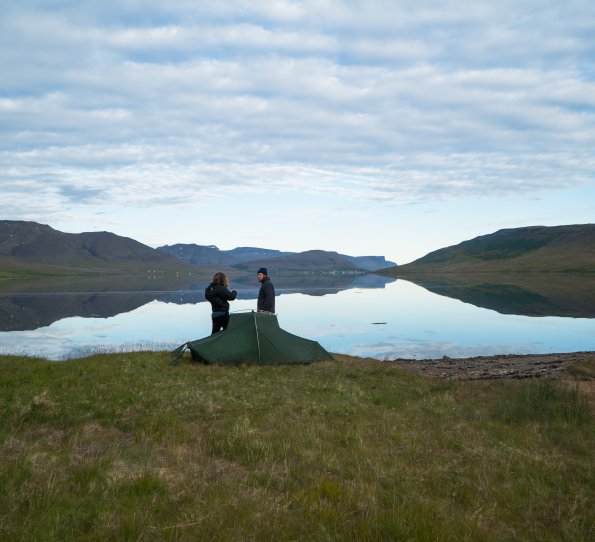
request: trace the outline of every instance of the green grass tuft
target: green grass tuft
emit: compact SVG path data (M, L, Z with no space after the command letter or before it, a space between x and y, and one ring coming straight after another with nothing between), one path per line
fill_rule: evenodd
M566 424L581 426L586 425L591 419L591 409L586 397L579 393L578 389L561 386L553 380L540 380L529 386L516 383L506 383L506 395L495 407L497 415L507 422L519 425L525 423L539 421L546 421L551 424L561 421Z

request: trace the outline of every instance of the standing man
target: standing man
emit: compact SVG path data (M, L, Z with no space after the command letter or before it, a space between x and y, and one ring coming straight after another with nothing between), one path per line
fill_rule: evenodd
M275 313L275 292L273 284L267 274L267 268L261 267L257 273L258 280L261 284L258 297L257 306L257 311L265 313Z

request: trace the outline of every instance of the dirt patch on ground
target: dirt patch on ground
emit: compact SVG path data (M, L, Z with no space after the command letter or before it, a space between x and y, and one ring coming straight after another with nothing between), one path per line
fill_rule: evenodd
M484 356L465 358L449 358L416 360L396 359L387 362L408 370L433 377L456 380L520 379L525 378L553 378L563 380L587 381L591 384L595 383L593 373L589 369L595 362L595 352L576 352L571 353L536 355L506 355ZM585 366L586 370L581 371L574 369Z

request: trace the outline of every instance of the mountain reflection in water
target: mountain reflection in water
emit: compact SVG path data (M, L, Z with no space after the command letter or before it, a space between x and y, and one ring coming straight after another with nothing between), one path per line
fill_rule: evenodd
M500 313L529 316L554 316L578 318L595 318L595 275L580 274L545 273L541 274L525 274L488 275L468 277L451 275L407 276L406 279L436 294L457 299L478 307L490 309Z
M33 330L50 325L54 322L68 317L107 318L132 311L155 300L167 303L184 304L205 303L204 290L210 281L210 276L196 277L190 283L187 278L143 278L129 277L87 279L76 282L57 279L38 281L11 282L3 285L0 290L0 331L18 331ZM277 296L293 293L315 296L331 295L347 289L358 288L381 288L397 279L370 274L366 275L316 275L285 277L278 277L274 281ZM241 276L232 281L229 287L238 289L238 299L257 299L259 286L256 277Z

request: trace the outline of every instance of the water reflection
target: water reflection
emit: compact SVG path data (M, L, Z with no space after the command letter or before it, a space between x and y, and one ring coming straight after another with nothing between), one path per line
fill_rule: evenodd
M427 277L421 276L406 278L434 293L457 299L475 306L489 309L505 314L536 316L557 316L579 318L595 318L595 276L587 274L548 273L538 274L534 273L525 275L513 274L468 277L452 275Z
M516 285L523 295L511 295L511 283L420 281L423 286L411 282L366 275L293 279L277 278L279 324L288 331L317 341L330 352L385 358L463 357L477 355L564 352L595 349L595 321L593 317L592 282L563 286L561 279L546 291L537 289L542 279L534 278ZM203 290L209 278L192 280L177 280L172 283L150 281L136 286L127 279L114 285L95 283L54 285L54 292L43 286L11 284L10 290L0 294L0 353L19 353L63 360L95 352L149 349L170 350L185 342L210 334L210 305L203 301ZM240 296L232 305L232 311L254 310L258 284L251 274L243 280L234 277L231 284L239 289ZM563 311L574 316L547 315L549 311ZM522 311L522 316L508 311Z
M44 281L10 282L0 292L0 331L16 331L33 330L50 325L54 322L70 317L97 318L107 318L130 312L156 300L179 305L205 303L204 290L210 277L196 277L189 283L187 277L153 278L120 277L110 280L106 277L78 282L55 279ZM279 277L274 281L277 295L281 296L290 293L299 293L311 296L322 296L335 294L343 290L357 288L381 289L396 279L372 275L351 275L316 275L292 277ZM255 278L251 275L236 277L230 286L238 289L238 299L249 300L257 298L259 285Z

